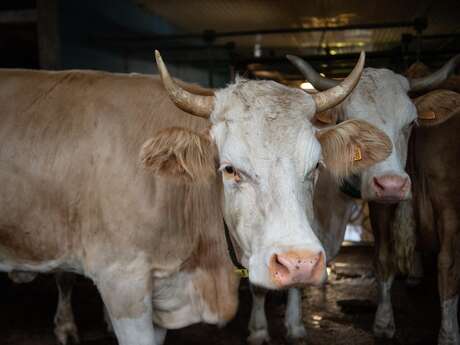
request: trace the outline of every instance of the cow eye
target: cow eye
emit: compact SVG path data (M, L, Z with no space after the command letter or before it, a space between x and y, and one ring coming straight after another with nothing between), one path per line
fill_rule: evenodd
M224 165L218 170L221 170L223 175L224 180L233 180L237 182L240 182L241 178L240 174L233 166L229 165Z
M235 173L235 169L231 166L226 166L225 168L225 172L228 174L233 174Z

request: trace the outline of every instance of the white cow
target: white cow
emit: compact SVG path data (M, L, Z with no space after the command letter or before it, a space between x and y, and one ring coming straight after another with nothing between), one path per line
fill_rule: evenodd
M376 336L393 337L395 329L390 291L396 268L407 269L408 264L403 262L412 260L414 245L411 240L404 243L400 242L396 245L404 248L395 249L408 257L402 259L394 256L392 232L411 227L395 223L395 214L402 214L407 207L406 201L411 198L411 181L405 170L408 148L408 142L411 130L418 117L417 110L408 93L425 91L435 88L446 80L460 62L460 55L456 55L440 69L427 77L410 79L386 69L365 68L357 86L346 100L330 112L322 115L324 121L335 117L339 122L354 119L367 121L386 133L391 140L393 151L388 158L364 170L361 174L361 194L364 200L369 201L370 215L376 242L375 262L379 289L379 303L375 318L373 329ZM457 324L457 299L450 299L450 303L445 303L441 295L443 317L440 331L439 345L451 344L450 339L460 339L457 328L450 325ZM290 60L318 90L326 90L336 86L338 81L322 77L306 62L296 56L287 56ZM399 234L395 237L404 237Z

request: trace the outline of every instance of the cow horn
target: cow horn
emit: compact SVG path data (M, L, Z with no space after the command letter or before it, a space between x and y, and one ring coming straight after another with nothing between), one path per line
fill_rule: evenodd
M361 52L358 62L350 74L342 81L337 85L327 90L311 95L315 101L316 107L316 112L324 111L335 106L341 102L352 92L354 88L357 84L359 80L364 67L365 59L365 53Z
M415 78L409 79L410 85L410 91L416 92L427 91L431 90L436 88L450 76L454 71L457 65L460 64L460 53L452 58L442 67L438 70L425 77L419 78Z
M177 85L171 77L165 65L159 52L156 49L155 54L155 59L159 70L163 85L167 91L170 98L179 108L193 115L194 115L208 119L214 108L214 96L205 96L192 93Z
M326 78L320 75L311 65L301 58L297 56L291 55L286 55L286 58L300 71L307 81L311 83L317 90L322 91L327 90L338 85L341 83L337 80Z

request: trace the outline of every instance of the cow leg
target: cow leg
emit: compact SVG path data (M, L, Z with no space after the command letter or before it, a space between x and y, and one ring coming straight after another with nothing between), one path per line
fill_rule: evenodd
M454 210L444 209L439 218L437 224L437 228L440 235L441 249L438 258L438 281L441 304L441 311L442 315L441 326L438 338L438 345L460 345L460 339L457 315L460 264L459 259L460 241L458 231L460 224Z
M378 279L378 290L379 294L378 305L374 321L373 329L374 335L379 336L377 337L393 338L395 331L394 317L393 312L391 300L391 289L394 277L394 274L386 280L382 281Z
M395 328L393 312L391 300L391 289L394 278L394 263L392 262L391 243L391 234L390 223L394 213L394 207L390 206L373 203L369 203L369 207L371 219L375 240L375 266L377 279L378 293L378 305L373 326L373 332L376 337L392 338L395 332Z
M301 289L296 288L292 288L288 290L288 295L285 318L285 326L287 330L287 337L290 342L295 343L303 342L306 338L307 334L302 318L302 304Z
M167 333L167 329L156 325L154 325L154 329L156 345L163 345Z
M252 296L252 307L250 319L248 328L250 333L247 339L248 344L253 345L260 345L264 343L269 343L270 339L268 331L268 327L265 310L265 301L267 290L254 286L250 284L250 288Z
M58 301L56 313L54 319L55 328L54 329L55 336L60 344L66 345L70 339L75 343L79 343L78 329L75 323L71 302L72 291L75 281L76 276L72 273L67 273L61 272L55 274L55 277L58 289Z
M107 306L103 305L103 309L104 321L106 325L107 332L113 334L114 332L112 323L106 307Z
M406 284L410 287L414 287L420 284L420 283L423 278L424 272L423 268L422 255L420 251L416 250L414 254L414 262L406 280Z
M119 345L156 345L152 314L152 292L150 270L141 268L148 266L142 262L134 262L130 264L117 265L116 268L109 268L94 278L108 312Z

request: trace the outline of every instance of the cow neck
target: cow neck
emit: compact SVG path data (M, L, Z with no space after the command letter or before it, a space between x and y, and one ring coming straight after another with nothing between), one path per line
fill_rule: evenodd
M241 264L237 257L236 252L234 248L233 242L231 238L228 226L224 218L223 223L224 221L224 229L227 246L231 261L235 267L235 272L242 278L247 278L249 273L248 269Z
M341 183L340 186L340 191L346 195L352 198L360 199L361 197L361 190L359 186L359 177L355 175L354 175L349 178L344 178Z

